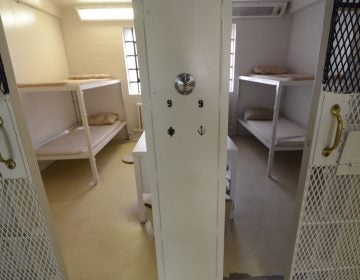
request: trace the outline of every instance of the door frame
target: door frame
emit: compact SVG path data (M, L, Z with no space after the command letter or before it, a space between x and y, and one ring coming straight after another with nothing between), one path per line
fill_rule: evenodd
M26 172L26 176L32 180L33 184L43 216L47 228L48 236L52 245L56 260L63 280L69 279L65 265L65 263L56 233L55 227L49 203L46 194L39 167L37 162L35 153L21 105L19 92L17 86L16 80L8 45L3 22L0 15L0 51L9 87L9 94L4 98L8 104L9 113L12 120L12 126L17 137L17 143L13 143L13 145L18 145Z
M49 233L59 265L63 279L69 279L66 269L62 253L55 233L55 229L49 205L34 151L20 103L20 98L16 83L15 76L11 66L11 60L6 40L0 40L0 49L9 84L10 92L9 97L11 101L13 110L12 116L18 127L17 134L21 137L18 137L22 146L22 153L27 155L27 171L31 176L35 184L38 197L45 215L45 220L49 229ZM298 183L298 192L296 198L296 211L292 247L290 251L290 256L285 279L290 279L290 272L292 263L294 259L295 247L302 205L307 177L308 168L314 148L314 138L316 137L317 127L318 112L321 106L320 101L322 86L322 80L325 63L328 39L329 39L330 30L334 0L326 0L322 34L320 54L317 67L315 83L308 128L302 162L301 170ZM152 113L145 110L145 118L148 124L151 124ZM0 38L6 38L2 22L0 21ZM156 198L154 198L154 215L159 216ZM149 82L147 75L142 75L142 82L147 87ZM142 30L136 37L145 40L145 35ZM139 50L139 56L146 58L144 50ZM154 153L154 145L148 145L148 149ZM156 249L162 251L161 244L157 242ZM162 266L162 261L157 256L158 266ZM158 218L154 218L154 222L160 226ZM149 137L153 138L152 131L149 131ZM222 117L225 117L227 110L225 110ZM148 73L146 69L141 73ZM147 103L147 108L152 107ZM150 93L142 92L144 95ZM142 102L149 102L149 99ZM160 276L160 279L165 279Z

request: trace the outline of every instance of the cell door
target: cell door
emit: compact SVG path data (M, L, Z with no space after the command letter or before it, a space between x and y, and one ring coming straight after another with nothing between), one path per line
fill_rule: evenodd
M312 117L312 126L305 152L302 171L302 179L299 186L301 192L298 207L298 221L291 263L291 268L287 279L296 280L353 280L360 279L360 60L360 0L335 0L326 2L326 11L320 61L318 68Z
M146 137L149 157L151 159L154 176L151 189L156 238L159 279L174 280L222 280L222 272L224 237L224 222L226 151L229 79L231 17L231 1L213 0L139 0L133 2L135 6L135 24L141 74L143 104L144 108Z
M59 280L68 279L51 226L51 219L49 213L48 204L36 160L20 106L20 101L10 57L2 24L0 19L0 155L0 279L5 280L19 279L24 280Z

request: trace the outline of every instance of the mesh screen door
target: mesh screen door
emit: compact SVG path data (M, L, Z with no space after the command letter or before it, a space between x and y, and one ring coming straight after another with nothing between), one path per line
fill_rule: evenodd
M5 38L4 30L0 19L0 280L62 280L67 278L61 256L59 252L51 229L48 206L41 179L32 147L21 112L19 98Z
M360 175L356 174L348 175L338 175L337 171L340 158L344 148L344 143L350 132L360 131L360 29L360 0L335 0L334 3L327 3L328 12L332 12L329 37L326 41L327 50L322 59L323 66L319 74L323 74L320 98L314 129L314 134L312 144L308 152L308 164L303 171L305 181L302 200L299 213L299 219L289 279L294 280L353 280L360 279ZM332 126L336 127L337 121L341 124L341 120L330 113L334 105L338 105L344 125L339 134L333 133L327 133ZM324 148L329 145L336 148L329 155L324 154ZM356 149L360 149L359 143Z

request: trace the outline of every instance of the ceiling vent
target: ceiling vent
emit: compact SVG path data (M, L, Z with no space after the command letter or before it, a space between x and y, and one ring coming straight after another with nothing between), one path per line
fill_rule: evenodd
M276 18L283 17L286 11L288 1L259 1L253 0L255 1L247 0L249 1L239 0L233 0L233 18Z

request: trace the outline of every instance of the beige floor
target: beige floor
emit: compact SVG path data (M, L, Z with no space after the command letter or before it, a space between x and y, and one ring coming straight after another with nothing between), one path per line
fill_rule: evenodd
M239 158L237 199L235 207L235 220L230 225L225 238L225 252L224 271L225 275L232 272L247 273L253 276L274 275L283 274L288 263L290 243L293 232L294 205L295 201L298 177L301 161L301 152L276 152L273 175L277 176L278 182L269 179L266 175L266 170L268 150L254 138L250 137L237 137L235 142L239 149Z
M142 227L137 220L135 181L133 170L133 165L127 165L121 162L121 156L131 151L135 144L131 143L122 145L110 143L97 157L97 161L100 175L100 183L95 187L89 186L91 175L89 164L87 160L67 161L60 161L55 163L43 173L43 177L50 204L53 211L54 218L66 264L71 280L133 280L140 279L153 280L157 279L156 274L155 249L151 229Z
M90 187L91 174L88 161L84 160L56 162L43 173L44 182L55 220L58 235L65 259L66 264L71 280L134 280L141 279L152 280L156 278L155 250L151 226L142 227L137 220L135 182L132 165L127 165L121 162L121 156L131 151L135 143L120 144L111 143L98 155L97 160L100 176L100 184L95 187ZM281 183L276 183L265 177L267 151L261 144L251 137L242 137L235 140L240 152L238 180L239 184L235 221L230 226L225 238L225 274L232 272L245 272L255 275L275 274L284 272L291 231L297 176L300 160L300 154L296 152L281 153L276 157L275 172Z

